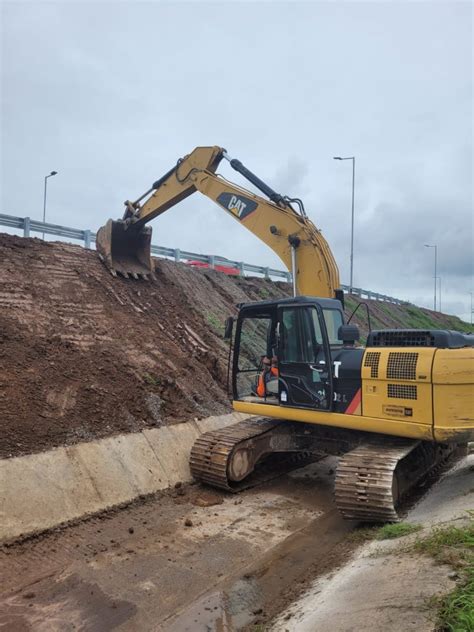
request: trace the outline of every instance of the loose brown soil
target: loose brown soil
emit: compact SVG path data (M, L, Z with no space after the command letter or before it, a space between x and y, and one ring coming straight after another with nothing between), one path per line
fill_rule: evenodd
M282 290L273 282L236 280L212 271L202 271L163 260L157 260L157 281L149 282L113 278L99 260L96 253L69 244L51 243L1 234L0 239L0 420L2 434L0 457L9 457L123 432L138 431L149 426L181 422L231 410L226 389L227 344L222 339L223 322L228 314L235 313L236 302L259 299L259 289L266 287L268 296L281 295Z

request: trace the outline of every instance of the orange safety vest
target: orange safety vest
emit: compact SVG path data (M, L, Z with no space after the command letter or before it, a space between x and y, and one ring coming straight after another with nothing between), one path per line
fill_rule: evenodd
M263 371L260 375L258 379L257 388L257 395L260 397L264 397L266 394L266 382L273 377L279 377L279 372L278 368L272 366L269 371Z

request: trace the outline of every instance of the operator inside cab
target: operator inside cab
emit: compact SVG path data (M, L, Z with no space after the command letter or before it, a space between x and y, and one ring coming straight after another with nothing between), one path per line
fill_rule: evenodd
M262 357L263 370L258 377L256 392L258 396L263 398L269 395L278 395L278 379L279 377L278 360L277 356L273 355L271 359L267 356Z

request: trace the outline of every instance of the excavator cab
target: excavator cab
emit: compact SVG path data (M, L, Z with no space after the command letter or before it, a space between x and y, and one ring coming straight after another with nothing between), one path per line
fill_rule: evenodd
M234 401L262 403L283 407L294 407L325 411L331 411L338 407L339 399L347 401L360 386L360 380L344 380L346 391L343 395L335 388L339 378L340 356L352 354L353 363L360 368L363 351L347 345L344 322L341 303L334 299L318 299L310 297L295 297L276 301L267 301L242 305L237 319L233 363L233 391ZM278 389L263 396L255 392L255 385L262 370L262 357L278 359ZM356 334L352 331L352 338L357 338Z

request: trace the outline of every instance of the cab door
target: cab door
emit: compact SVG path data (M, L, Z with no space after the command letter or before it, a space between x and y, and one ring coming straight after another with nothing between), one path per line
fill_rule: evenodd
M320 410L331 410L333 399L333 380L331 366L331 356L327 333L322 311L318 305L291 306L281 306L279 314L279 405L302 407Z

